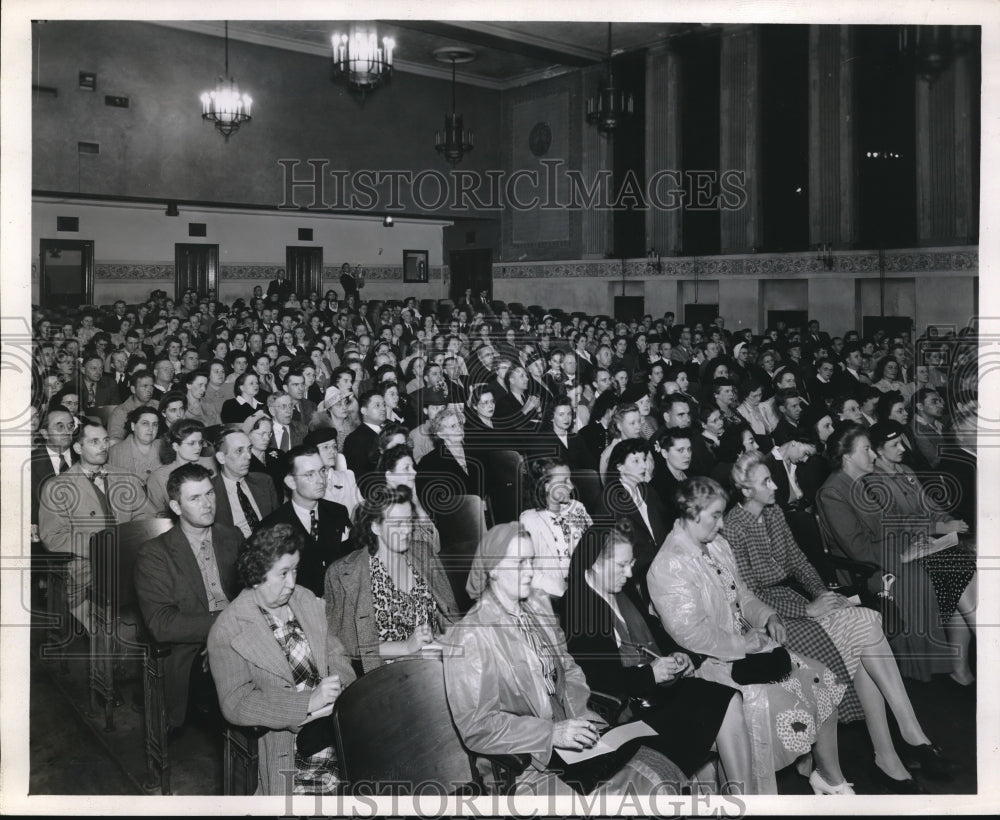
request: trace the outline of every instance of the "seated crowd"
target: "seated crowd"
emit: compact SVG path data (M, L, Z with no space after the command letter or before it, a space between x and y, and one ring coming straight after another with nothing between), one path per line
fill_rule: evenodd
M976 346L972 333L912 340L909 333L828 336L818 324L729 333L720 317L709 326L676 324L672 313L624 322L561 312L515 314L478 296L422 315L415 302L365 302L357 291L298 299L282 275L229 306L189 291L176 303L160 291L135 308L118 301L110 311L36 312L33 381L36 445L32 457L31 535L48 551L70 553L68 603L73 618L92 629L88 538L101 529L141 518L171 516L176 526L140 549L134 579L143 618L154 639L172 644L166 680L169 725L180 729L208 691L232 724L261 726L260 792L329 793L340 779L329 716L341 691L370 671L405 656L440 652L448 701L460 738L473 755L520 755L514 784L537 793L589 793L688 782L716 752L722 790L774 794L776 771L813 753L808 782L818 794L853 794L839 766L837 724L864 720L874 748L873 774L890 793L924 791L910 772L945 780L954 766L922 728L901 680L947 672L959 687L974 683L969 651L976 617L975 490ZM480 499L489 528L461 563L448 536L458 500ZM606 755L572 763L608 726L643 719L655 732ZM858 604L836 591L849 567L867 569ZM614 695L616 707L594 712L594 692ZM886 706L898 725L903 746L890 735Z

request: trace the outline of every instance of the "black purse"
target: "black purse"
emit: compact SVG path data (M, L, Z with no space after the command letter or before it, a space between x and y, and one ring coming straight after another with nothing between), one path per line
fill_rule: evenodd
M731 675L734 682L741 685L777 683L787 678L792 670L792 663L788 651L782 646L769 651L752 654L732 662Z
M296 735L296 749L299 757L309 757L335 744L335 738L332 717L328 716L316 719L305 724Z

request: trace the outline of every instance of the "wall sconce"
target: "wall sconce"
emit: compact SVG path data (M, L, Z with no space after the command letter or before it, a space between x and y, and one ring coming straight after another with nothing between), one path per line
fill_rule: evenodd
M382 223L383 227L390 228L394 227L394 221L392 216L386 215L384 218Z
M833 269L835 262L835 258L832 243L820 243L817 247L817 259L823 264L825 269L829 271Z
M176 202L168 202L166 212L165 210L165 215L169 217L175 217L179 216L179 212L178 207Z

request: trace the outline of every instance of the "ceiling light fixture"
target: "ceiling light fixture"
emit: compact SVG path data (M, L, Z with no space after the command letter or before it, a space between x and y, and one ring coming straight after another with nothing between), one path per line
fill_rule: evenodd
M242 94L229 72L228 21L225 21L225 68L224 75L218 79L215 91L205 91L201 96L203 119L214 122L216 127L224 136L227 143L231 134L238 130L242 124L251 120L252 98L247 94Z
M350 35L337 32L332 35L331 42L333 53L333 77L335 81L346 83L364 100L366 94L383 84L391 81L393 69L393 54L395 46L395 39L384 36L380 47L374 26L369 30L359 27L351 31Z
M616 88L612 67L612 25L609 21L606 69L606 77L596 98L588 98L586 105L586 118L588 123L596 125L602 133L611 134L621 123L624 119L633 113L633 96Z
M450 62L452 70L452 112L445 115L445 130L436 132L435 139L435 148L451 165L456 165L463 157L474 148L474 134L463 129L463 119L461 114L456 113L456 64L472 62L476 57L475 51L462 47L445 47L437 49L433 52L434 58L440 62Z

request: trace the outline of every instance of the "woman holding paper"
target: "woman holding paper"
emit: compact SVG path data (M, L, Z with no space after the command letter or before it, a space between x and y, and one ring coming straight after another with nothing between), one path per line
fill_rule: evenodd
M532 564L535 554L531 538L521 525L515 522L492 527L477 546L466 589L477 602L461 622L443 637L446 692L454 721L467 748L478 755L522 755L527 762L515 781L516 794L565 795L596 792L648 794L652 789L679 788L684 776L667 757L633 740L608 753L571 764L559 753L571 755L596 746L604 721L588 708L589 690L583 672L570 655L546 597L532 587Z
M915 487L903 488L914 475L893 461L900 446L898 437L884 438L884 431L891 429L874 425L879 457L873 452L869 432L859 425L848 425L837 430L827 442L827 451L837 468L817 494L817 509L824 538L832 552L875 564L896 579L891 592L901 612L904 629L890 641L904 676L928 682L932 674L949 672L957 684L970 685L974 679L966 652L975 621L974 561L967 564L964 583L948 573L935 582L935 563L919 556L932 540L927 534L947 529L957 532L963 523L943 520L935 523L926 508L926 497ZM887 463L887 469L874 473L876 461ZM877 574L871 580L881 587L882 581ZM959 584L963 589L956 598L954 591ZM948 634L942 626L947 620Z
M623 589L634 567L631 522L620 517L616 524L598 524L586 529L570 562L568 585L562 621L569 651L582 668L591 689L624 699L618 723L638 718L657 730L658 735L646 743L664 754L690 776L701 767L716 742L724 773L723 784L731 784L736 793L745 794L750 781L751 745L744 721L740 691L722 684L693 677L696 662L661 631L659 639Z
M339 779L331 722L318 719L329 715L343 688L356 678L340 640L328 632L323 603L307 589L296 585L296 570L306 537L287 523L260 528L251 536L238 560L238 570L246 588L221 613L208 634L208 656L223 716L238 726L263 726L271 730L259 738L259 793L267 795L333 793Z
M874 779L893 793L919 793L922 789L908 772L893 746L886 714L886 703L892 710L905 742L912 747L930 746L911 705L894 658L882 630L881 616L872 609L852 606L845 597L828 590L795 541L780 508L775 503L775 486L763 455L753 452L741 455L733 466L731 481L742 500L725 515L724 526L742 580L754 594L780 614L787 628L786 647L821 661L849 687L839 706L839 721L845 723L864 718L875 750Z

